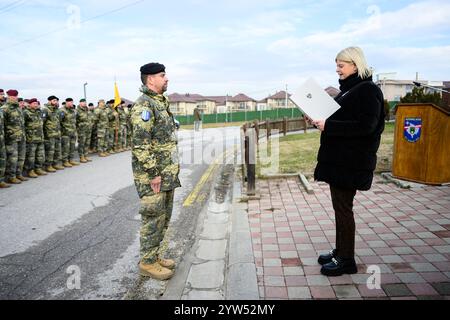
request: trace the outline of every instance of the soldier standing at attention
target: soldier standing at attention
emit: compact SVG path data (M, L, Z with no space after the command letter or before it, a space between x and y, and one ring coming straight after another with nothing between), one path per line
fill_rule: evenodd
M181 186L178 176L180 169L178 157L177 141L174 118L170 111L168 98L164 94L167 90L169 81L166 75L164 65L156 63L151 63L141 67L142 95L137 101L132 110L131 118L133 129L133 141L132 164L136 188L141 201L140 213L142 217L142 223L140 235L140 251L141 261L139 266L141 275L160 280L167 280L174 275L175 261L162 258L164 254L161 245L168 227L172 214L174 195L174 190Z
M5 144L7 156L6 173L6 182L10 184L19 184L23 181L28 180L23 177L19 167L19 150L23 149L25 143L24 136L24 123L23 114L18 102L18 90L7 90L8 97L8 101L5 105L1 107L3 113L5 136Z
M73 98L66 98L66 104L60 111L61 126L62 138L62 158L64 163L64 167L69 168L80 165L79 163L74 161L75 156L76 134L76 116L73 104Z
M4 182L6 165L6 155L5 140L4 119L3 112L0 104L0 189L3 189L11 187L10 186ZM0 89L0 92L4 90ZM0 102L1 104L1 99Z
M6 102L5 94L3 89L0 89L0 107L4 105Z
M50 96L47 103L42 110L43 126L44 135L45 155L45 167L46 171L50 173L54 173L58 170L64 170L64 168L61 164L61 138L60 117L58 107L59 99L55 96Z
M26 163L25 167L30 178L37 178L48 174L42 170L45 162L45 151L44 142L43 121L39 105L38 100L34 98L29 101L29 106L24 112L24 117L26 137Z
M119 152L124 152L126 149L127 128L127 116L124 109L125 102L123 101L122 101L117 110L119 118L119 142L118 144Z
M23 130L22 143L19 144L18 157L17 174L17 178L23 182L24 181L28 181L29 179L24 177L23 175L26 157L26 141L25 130L24 121L22 122L23 126ZM24 112L28 106L28 102L23 99L24 98L20 98L18 99L19 105L19 110L20 110L22 114L22 119L24 116Z
M90 128L88 133L89 139L89 143L88 148L89 148L88 152L91 154L96 153L97 151L96 130L97 123L96 122L95 108L93 102L88 105L89 112Z
M132 142L132 133L131 114L132 106L130 103L125 110L126 114L127 128L127 140L126 147L127 145L127 150L131 150Z
M78 108L77 106L76 119L76 123L78 135L78 151L81 163L91 162L92 160L88 158L88 149L90 142L90 125L91 127L89 116L89 111L85 99L81 99Z
M95 110L97 129L97 146L99 154L99 157L106 157L110 154L107 153L108 144L107 146L107 138L109 126L109 120L105 102L104 100L100 100L98 106Z
M106 112L108 116L108 120L107 141L107 152L110 154L115 154L114 150L115 130L116 123L115 122L115 117L113 108L114 100L109 100L106 106Z

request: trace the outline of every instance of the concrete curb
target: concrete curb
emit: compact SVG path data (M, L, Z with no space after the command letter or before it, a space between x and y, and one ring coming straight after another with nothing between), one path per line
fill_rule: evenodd
M254 259L249 220L246 210L247 206L245 203L238 203L241 196L241 185L236 169L235 174L235 180L233 184L233 203L231 211L232 221L232 227L230 236L229 251L229 256L227 268L226 287L226 300L260 300L257 278L256 267Z

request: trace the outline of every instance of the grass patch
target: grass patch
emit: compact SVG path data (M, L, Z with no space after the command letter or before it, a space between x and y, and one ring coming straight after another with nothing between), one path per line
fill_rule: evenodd
M320 145L320 132L312 132L314 133L290 135L279 139L279 144L280 160L278 172L269 172L272 174L285 174L302 172L307 175L312 175L317 164L317 156ZM381 172L391 171L392 165L393 149L395 124L388 123L382 137L382 142L378 154L378 163L376 171ZM270 151L277 152L277 150L271 150L274 145L272 140L267 143L261 143L259 150L259 158L262 158L263 151L268 149L271 156ZM258 161L257 171L257 175L261 177L267 173L266 171L269 167Z

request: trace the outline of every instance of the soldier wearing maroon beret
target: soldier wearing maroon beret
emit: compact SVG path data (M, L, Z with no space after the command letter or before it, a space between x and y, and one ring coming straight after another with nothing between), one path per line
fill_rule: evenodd
M24 181L28 180L22 176L26 152L25 137L25 133L23 112L20 108L18 100L18 90L8 90L7 93L8 97L8 101L1 109L4 116L5 138L5 143L7 154L6 172L5 174L6 182L10 184L19 184Z

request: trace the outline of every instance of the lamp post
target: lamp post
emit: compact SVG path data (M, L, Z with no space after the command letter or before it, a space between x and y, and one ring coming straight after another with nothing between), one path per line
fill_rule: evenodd
M86 88L88 84L87 81L86 84L85 82L83 86L84 88L84 99L87 100L87 97Z

